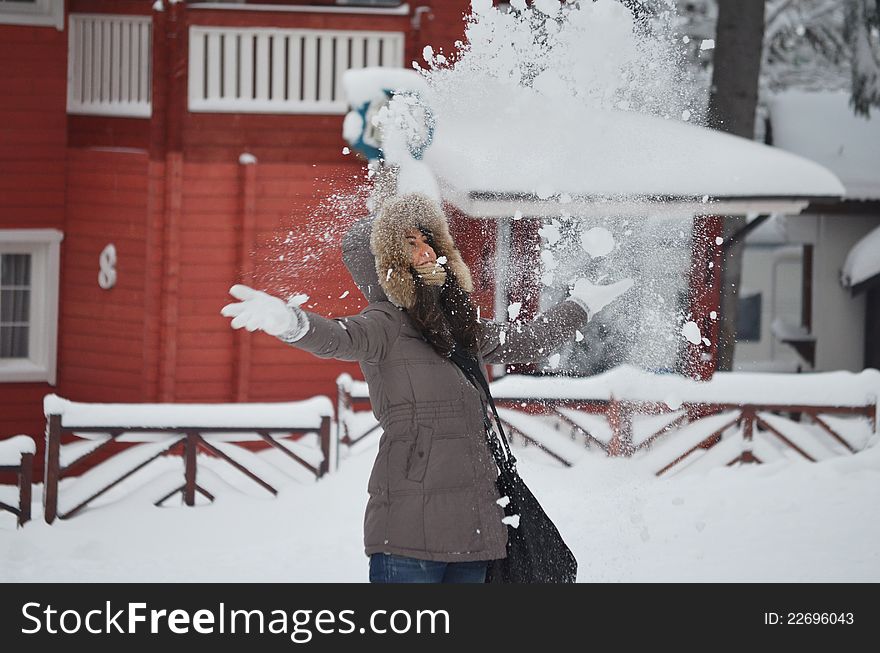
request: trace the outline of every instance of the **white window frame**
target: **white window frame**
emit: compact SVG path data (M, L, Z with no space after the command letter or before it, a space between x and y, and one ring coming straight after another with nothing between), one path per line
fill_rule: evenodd
M0 0L0 24L30 25L39 26L53 26L59 31L64 31L64 0L37 0L32 4L25 4Z
M57 344L60 267L60 245L64 233L55 229L0 229L0 254L29 254L31 258L31 294L29 324L29 355L27 359L0 359L0 383L45 382L54 386L57 380Z

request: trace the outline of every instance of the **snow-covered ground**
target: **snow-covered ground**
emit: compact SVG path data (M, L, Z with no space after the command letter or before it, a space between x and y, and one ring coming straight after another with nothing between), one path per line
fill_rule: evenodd
M572 468L563 468L535 448L518 449L522 475L545 506L579 559L579 582L880 581L880 521L876 517L880 496L880 439L875 434L864 451L815 463L786 460L771 464L714 469L659 479L631 461L587 454ZM153 482L123 497L49 526L41 521L39 485L35 490L34 521L16 531L13 515L0 512L0 581L219 582L367 582L367 562L361 543L367 481L377 442L374 438L357 453L342 453L339 471L319 481L293 480L274 498L227 489L210 506L156 508L151 504L161 494Z

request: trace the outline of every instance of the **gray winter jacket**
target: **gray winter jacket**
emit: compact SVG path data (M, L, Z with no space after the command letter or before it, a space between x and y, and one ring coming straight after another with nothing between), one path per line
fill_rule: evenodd
M481 393L469 382L454 363L438 355L413 324L406 311L388 301L377 281L374 259L364 238L369 236L369 220L363 220L350 230L343 242L343 258L352 275L370 304L356 316L330 320L308 312L309 331L293 344L320 357L359 362L369 389L372 409L383 430L368 486L369 497L364 522L365 554L384 552L422 559L447 562L496 559L506 556L507 526L502 523L503 513L495 483L497 473L484 433ZM493 363L529 363L549 355L588 321L586 311L574 302L566 300L529 323L501 324L483 321L485 334L480 349L481 367Z

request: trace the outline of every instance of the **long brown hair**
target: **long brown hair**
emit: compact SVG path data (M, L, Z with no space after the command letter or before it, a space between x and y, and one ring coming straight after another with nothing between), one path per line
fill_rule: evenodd
M427 286L415 271L411 269L416 289L416 301L408 313L422 335L442 357L449 357L456 346L476 355L483 333L483 328L478 319L476 309L468 293L462 289L454 273L449 267L444 265L446 272L446 282L441 286ZM429 230L420 228L428 243L434 248L433 237Z

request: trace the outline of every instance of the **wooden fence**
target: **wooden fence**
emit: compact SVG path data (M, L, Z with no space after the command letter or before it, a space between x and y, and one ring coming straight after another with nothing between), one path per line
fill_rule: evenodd
M3 450L0 456L0 473L13 473L17 476L18 499L18 506L0 502L0 510L7 511L17 516L17 523L20 528L31 519L32 483L34 452L34 442L29 436L19 435L0 442Z
M723 434L734 426L743 434L740 448L725 464L730 465L740 462L763 462L752 448L756 431L766 432L804 459L814 462L818 459L797 442L779 421L779 414L785 414L790 421L805 420L820 427L828 439L839 444L850 453L857 452L857 444L848 441L838 428L832 427L823 416L829 415L860 416L869 422L871 430L876 430L876 403L856 406L707 403L685 403L673 411L663 403L619 400L595 401L524 398L500 399L499 405L529 410L556 418L587 445L597 447L609 456L630 457L657 444L664 437L702 423L709 426L702 431L691 429L698 435L685 448L656 470L658 476L667 472L699 450L711 448L720 442ZM510 433L536 445L565 465L572 464L544 440L539 441L509 419L502 419ZM639 415L660 416L663 425L635 441L633 433L633 419ZM585 416L599 417L603 421L585 420Z
M830 423L833 417L862 418L865 423L864 433L876 431L876 393L864 392L875 384L875 374L862 373L864 381L848 376L842 384L837 377L794 375L774 379L778 384L837 383L835 392L826 394L829 404L766 402L696 401L670 402L616 398L608 393L608 386L628 387L636 393L662 395L670 390L691 395L705 393L714 398L742 392L730 382L747 378L721 377L715 387L681 378L656 378L634 370L615 370L604 379L528 378L507 378L492 385L501 420L510 436L538 448L562 465L571 466L587 447L597 448L609 456L628 457L650 450L652 470L658 477L711 449L713 459L723 458L723 464L730 465L740 462L761 462L773 452L754 440L757 434L771 438L796 455L812 462L819 459L817 452L826 452L825 444L840 453L855 453L865 442L849 440L839 424ZM366 384L342 374L337 381L338 390L339 442L350 445L381 429L370 412L356 409L370 406ZM866 398L863 404L854 403L849 395L861 392ZM808 437L801 425L817 427ZM573 449L568 440L576 440L582 447ZM767 381L759 376L752 380L758 385ZM580 391L577 383L594 383ZM781 396L778 391L769 393L769 400ZM568 430L569 438L553 432ZM810 446L817 437L825 442ZM516 394L518 385L527 391ZM787 392L783 396L795 396L798 392Z
M366 382L354 380L350 375L343 373L337 379L337 441L348 446L353 446L372 434L379 432L381 428L369 409L371 405ZM356 410L359 408L368 410Z
M195 506L197 493L212 501L214 496L198 483L198 452L203 452L226 463L272 494L277 494L277 489L245 464L232 448L241 443L256 442L272 447L318 478L328 472L335 448L331 438L332 405L325 397L317 397L310 400L288 404L248 404L204 405L193 408L194 416L201 416L201 421L186 422L187 405L178 404L107 404L115 409L114 418L123 423L109 424L106 416L94 420L88 413L89 404L75 404L81 413L68 422L63 410L47 411L46 444L43 497L45 519L48 523L73 516L92 502L162 456L178 454L183 458L183 483L155 502L157 507L179 492L186 506ZM59 509L60 480L73 475L76 470L95 465L102 460L101 465L113 465L111 472L83 498L67 509ZM290 449L283 439L317 432L320 444L320 461L311 463ZM295 408L289 424L279 425L277 414L266 419L267 406ZM125 414L127 406L141 415L154 414L159 417L141 426L131 426L137 419L123 421L119 416ZM128 456L127 465L113 459L120 456L122 443L127 443L126 452L133 448L140 448L138 457ZM251 414L251 423L227 421L226 426L217 424L233 418L222 414L224 409L231 414ZM72 460L62 463L62 447L73 447ZM52 403L62 406L74 404L61 399ZM61 443L72 436L80 440L67 444ZM205 408L215 411L214 419L205 413Z

